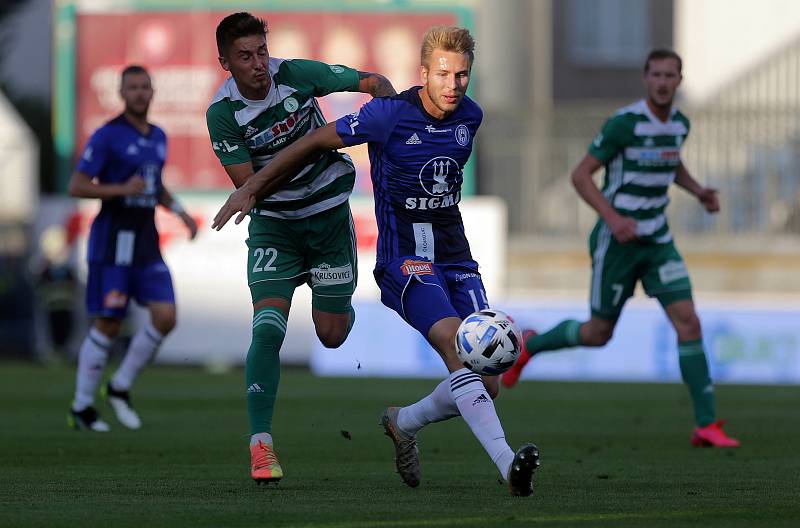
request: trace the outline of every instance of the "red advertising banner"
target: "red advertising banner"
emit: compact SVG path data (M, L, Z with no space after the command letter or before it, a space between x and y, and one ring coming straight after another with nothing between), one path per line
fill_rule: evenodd
M151 71L155 92L149 120L165 129L169 139L168 158L164 178L167 185L177 189L229 189L231 184L211 148L205 121L205 112L212 97L227 74L219 65L215 39L216 24L229 13L204 11L160 12L82 13L77 16L76 63L76 146L80 150L94 130L123 109L119 94L119 74L126 64L139 64ZM278 12L254 14L266 18L269 27L268 44L271 57L310 58L330 63L343 64L361 70L380 72L388 77L399 91L419 83L419 50L422 34L433 24L458 24L457 14L445 12ZM362 94L333 94L319 100L328 121L358 109L369 97ZM356 192L370 192L366 147L347 149L357 164L358 174Z

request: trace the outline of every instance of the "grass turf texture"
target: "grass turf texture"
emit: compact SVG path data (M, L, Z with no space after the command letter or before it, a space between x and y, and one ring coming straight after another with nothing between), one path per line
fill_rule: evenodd
M287 476L278 486L257 486L249 479L244 390L241 371L215 376L198 369L149 368L132 394L145 424L139 432L126 431L114 421L110 408L101 402L98 408L114 429L108 435L67 430L65 416L73 388L73 371L69 368L0 363L0 526L191 526L400 527L445 526L474 527L495 526L797 526L800 519L800 465L797 454L800 422L797 418L798 387L722 386L717 391L720 410L731 422L728 430L744 443L740 451L691 448L690 405L681 385L526 382L504 394L496 404L512 447L533 440L541 449L543 465L536 477L534 496L515 499L498 482L497 471L460 418L428 427L420 436L423 482L418 489L408 489L394 472L392 446L377 424L379 413L388 404L406 404L432 390L435 380L318 379L300 370L284 370L275 422L276 448Z

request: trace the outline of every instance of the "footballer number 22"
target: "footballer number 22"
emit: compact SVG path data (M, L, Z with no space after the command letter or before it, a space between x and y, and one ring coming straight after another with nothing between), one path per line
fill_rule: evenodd
M278 251L274 248L255 248L253 255L257 258L252 271L255 273L265 271L276 271L277 268L272 265L277 257ZM263 267L261 267L261 263L265 256L267 260Z

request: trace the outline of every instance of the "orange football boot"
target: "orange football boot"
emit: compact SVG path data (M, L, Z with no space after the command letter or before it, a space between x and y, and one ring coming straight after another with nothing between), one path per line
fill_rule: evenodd
M283 476L283 472L273 448L259 440L258 443L250 446L251 460L251 477L258 483L264 482L267 483L279 481Z

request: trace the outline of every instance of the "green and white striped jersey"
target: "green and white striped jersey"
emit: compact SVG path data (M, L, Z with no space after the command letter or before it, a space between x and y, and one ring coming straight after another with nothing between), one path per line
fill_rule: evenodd
M605 124L587 152L605 164L606 173L602 192L616 210L623 215L638 220L637 233L641 242L666 243L672 240L665 213L669 201L668 190L670 184L674 182L677 168L681 162L680 149L689 133L690 123L686 116L673 107L669 119L665 122L660 121L650 110L644 99L617 111Z
M270 58L268 68L272 81L266 98L262 100L249 100L241 95L232 76L224 81L214 97L207 111L207 124L213 148L223 166L251 161L255 172L269 163L281 149L326 123L315 98L335 92L358 90L359 76L356 70L339 65L332 65L310 60ZM298 172L287 187L257 203L253 214L289 219L304 218L344 203L352 191L355 179L355 170L349 156L334 151L325 153Z

